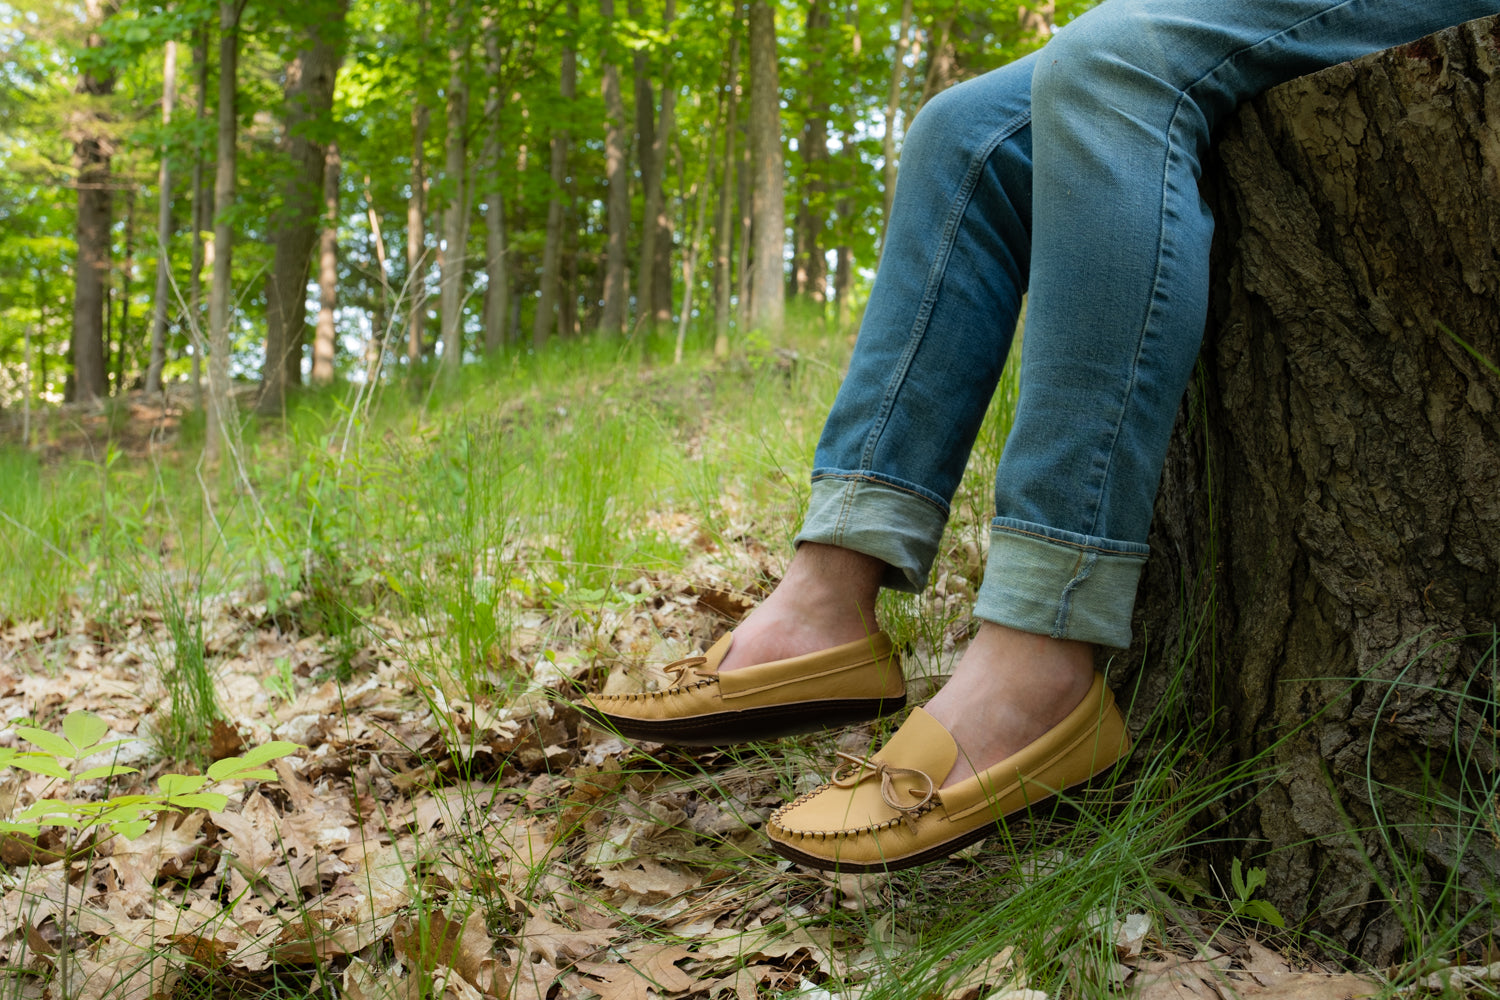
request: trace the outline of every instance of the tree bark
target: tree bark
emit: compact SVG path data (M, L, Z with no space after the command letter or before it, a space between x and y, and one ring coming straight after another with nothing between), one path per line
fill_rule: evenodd
M751 76L750 136L754 171L751 213L754 219L752 269L748 325L770 331L779 331L784 324L785 288L783 257L785 242L784 165L781 135L780 99L774 12L767 0L753 0L749 8L749 41Z
M117 396L125 392L125 375L130 347L130 306L132 295L132 281L134 266L135 216L135 190L133 184L128 183L124 186L125 202L125 222L123 232L123 255L122 266L119 271L120 291L120 314L112 380L113 392Z
M205 460L211 464L219 460L222 438L229 433L229 371L233 230L228 217L235 200L237 165L237 72L240 6L238 0L219 0L220 44L214 201L216 206L213 246L213 266L210 296L207 422L205 436Z
M316 323L310 379L314 384L325 385L333 381L336 350L336 333L334 320L338 285L337 264L341 160L337 143L330 143L326 152L323 193L324 213L319 243L318 265L319 311Z
M715 276L715 332L714 353L717 358L727 356L729 349L729 334L733 292L731 255L738 197L736 179L736 140L738 133L737 113L739 92L738 61L740 44L739 21L737 15L732 22L724 99L727 104L722 179L720 184L714 272Z
M172 176L167 148L164 143L160 156L158 183L157 259L150 355L144 390L149 396L162 392L162 373L166 356L166 339L171 291L171 260L169 250L173 234L173 215ZM176 99L176 70L177 42L169 39L165 44L163 75L162 117L164 130L169 129Z
M550 170L551 194L549 198L539 297L533 323L532 343L540 348L558 327L558 306L561 298L562 276L562 256L570 134L568 128L555 128L550 140ZM576 100L577 66L576 51L570 38L564 48L560 60L559 89L563 101L570 105ZM577 4L569 4L571 24L577 21Z
M427 181L425 174L425 142L429 121L429 110L419 96L412 105L411 118L412 131L411 192L407 207L407 242L406 246L407 274L404 291L408 305L407 320L407 356L409 364L414 366L421 360L424 349L424 332L426 313L426 269L425 224ZM425 49L428 40L428 0L418 0L416 9L417 33Z
M827 131L829 108L828 91L825 87L823 63L829 25L829 11L823 0L810 0L806 25L810 108L798 147L803 161L803 181L797 222L798 244L794 273L794 293L807 298L820 309L826 302L827 268L823 245L825 218L823 205L827 187L824 175L828 158Z
M111 157L114 145L104 126L103 99L114 93L115 75L112 71L96 72L92 68L82 71L75 91L83 97L82 105L70 121L77 192L75 289L71 346L73 365L73 398L82 402L104 397L109 392L104 328L106 291L111 264L112 195ZM85 14L92 27L86 45L91 52L105 45L99 29L116 7L106 0L85 0Z
M468 60L468 0L453 0L449 28L449 80L446 98L447 122L445 173L449 188L449 201L444 213L444 249L440 271L441 340L443 348L443 367L451 376L462 363L463 345L462 303L464 295L468 210L466 133L468 114L467 64Z
M485 47L491 84L484 109L486 136L483 157L486 181L485 203L486 267L487 284L484 305L484 347L487 354L499 351L507 340L506 333L510 299L509 270L507 266L507 239L501 164L503 157L502 133L505 92L501 79L502 63L496 24L486 24Z
M191 273L189 277L188 327L192 342L191 378L197 409L203 410L202 359L207 342L201 313L202 299L202 273L205 255L203 233L213 213L208 203L211 193L205 189L205 155L200 144L195 152L193 169ZM194 40L195 86L197 97L195 113L199 136L205 133L208 103L208 58L209 26L205 24L199 28Z
M892 209L898 170L896 135L901 106L901 94L905 71L905 61L910 48L913 13L913 0L903 0L898 34L891 70L890 86L886 105L883 140L883 190L884 196L877 259L883 252L885 237Z
M1213 861L1223 872L1232 854L1260 861L1270 877L1260 892L1295 925L1379 966L1400 956L1406 932L1391 902L1452 926L1454 913L1472 921L1451 944L1461 950L1492 929L1500 863L1494 812L1499 775L1495 622L1500 621L1500 369L1500 210L1494 109L1500 106L1500 19L1490 18L1286 84L1245 106L1225 127L1205 179L1218 222L1211 311L1198 379L1183 407L1157 503L1151 561L1141 584L1136 648L1115 669L1120 689L1140 687L1131 715L1136 726L1164 702L1172 662L1187 660L1187 698L1178 711L1195 718L1217 765L1261 755L1264 782L1214 806Z
M327 150L326 138L336 78L342 52L341 35L348 0L316 0L315 14L310 17L305 46L288 68L285 86L284 130L280 147L290 166L272 222L273 260L267 281L267 329L262 388L257 410L265 415L283 411L288 387L302 384L301 366L307 319L307 287L312 251L318 240Z
M605 154L607 193L607 233L605 271L599 332L606 335L617 335L624 332L628 294L626 268L629 198L624 129L625 117L618 66L606 51L602 74L602 92L606 111ZM614 0L600 0L600 12L612 31ZM612 40L605 43L612 48Z
M652 67L645 50L637 50L633 57L635 79L637 163L640 171L643 204L642 233L638 271L638 323L654 325L670 323L672 308L672 280L670 271L673 225L665 203L665 184L668 142L675 127L675 91L671 83L672 71L670 53L662 68L662 83L659 121L650 76ZM664 0L663 31L670 32L675 15L675 0ZM638 21L644 18L639 0L631 0L631 16Z

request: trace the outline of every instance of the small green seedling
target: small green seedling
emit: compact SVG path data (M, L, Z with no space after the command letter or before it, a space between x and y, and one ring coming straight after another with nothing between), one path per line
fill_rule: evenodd
M1234 916L1259 920L1279 928L1285 928L1285 920L1274 905L1267 901L1253 898L1257 889L1265 883L1268 874L1264 868L1252 867L1243 872L1239 858L1233 858L1231 870L1231 883L1237 899L1230 901Z
M242 756L226 758L211 765L205 775L162 774L157 780L157 792L117 796L95 801L74 801L58 798L42 798L16 813L10 820L0 821L0 832L36 837L44 826L77 830L104 829L132 840L145 833L157 813L197 808L218 812L228 805L226 794L204 790L210 785L228 781L275 780L277 776L266 764L297 751L298 745L283 741L274 741L250 750ZM107 722L89 711L75 711L65 716L62 736L33 726L16 726L16 732L36 749L0 748L0 770L13 767L72 784L137 772L137 768L116 764L82 767L83 759L111 751L128 741L104 741L110 732Z

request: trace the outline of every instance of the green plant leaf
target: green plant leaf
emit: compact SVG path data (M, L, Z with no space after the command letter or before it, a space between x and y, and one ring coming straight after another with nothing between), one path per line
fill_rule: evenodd
M100 743L110 732L108 724L101 718L92 712L80 710L69 713L63 721L63 732L66 737L80 753Z
M10 765L34 773L65 780L69 780L72 776L52 755L40 753L24 753L10 761Z
M200 775L185 775L170 773L159 776L157 783L163 794L170 797L179 795L190 794L196 792L208 783L208 777Z
M143 819L139 820L123 821L110 824L110 828L116 833L132 841L140 837L150 828L151 824L149 820Z
M1267 923L1279 928L1285 928L1285 920L1274 905L1264 900L1249 900L1237 908L1237 912L1241 915Z
M137 768L123 765L115 765L111 764L88 769L71 776L73 781L86 781L115 776L120 774L139 773Z
M171 806L183 808L202 808L214 813L222 811L227 807L228 797L219 793L205 792L192 794L172 795L168 801Z
M20 736L47 753L59 758L73 758L77 756L75 748L67 739L42 729L28 726L17 726L16 731Z
M40 834L40 824L34 823L7 821L0 821L0 833L9 834L20 834L34 837Z

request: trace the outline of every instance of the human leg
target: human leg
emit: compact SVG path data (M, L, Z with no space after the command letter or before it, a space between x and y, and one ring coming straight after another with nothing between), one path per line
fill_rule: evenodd
M997 512L989 565L975 615L988 622L947 688L911 722L932 742L956 741L953 757L920 750L901 734L855 773L777 812L769 828L779 850L804 863L902 866L935 856L934 837L958 843L993 817L977 816L968 828L952 823L955 804L988 787L1001 814L1018 800L1003 789L1025 781L1036 745L1059 748L1058 733L1072 740L1079 710L1054 699L1050 714L1064 716L1041 740L1007 751L1019 738L986 739L1015 720L1036 724L1005 675L1032 678L1058 668L1072 672L1090 643L1125 645L1156 485L1173 419L1198 349L1206 309L1208 240L1213 223L1196 191L1199 163L1215 123L1240 101L1273 84L1330 63L1416 38L1452 22L1494 11L1494 3L1442 3L1421 7L1364 1L1283 0L1231 5L1192 0L1113 0L1066 28L1042 53L1032 80L1034 166L1031 294L1018 415L997 479ZM1087 779L1103 759L1082 754L1060 781ZM940 770L915 776L908 758L926 761ZM1114 725L1103 702L1095 720L1103 731ZM869 781L879 776L883 792L873 795Z

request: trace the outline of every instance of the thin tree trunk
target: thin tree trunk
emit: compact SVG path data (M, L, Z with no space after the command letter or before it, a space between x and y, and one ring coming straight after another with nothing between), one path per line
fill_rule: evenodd
M373 382L377 377L386 342L388 323L394 325L390 310L389 264L379 216L374 203L370 174L365 174L363 181L367 216L374 252L380 271L380 284L377 302L377 312L371 324L371 335L366 345L367 381Z
M642 50L634 54L637 135L636 140L637 160L642 180L643 216L638 278L638 322L652 325L670 322L672 290L670 264L673 225L665 206L666 146L675 127L675 91L670 82L672 74L670 62L664 66L660 119L655 119L655 101L651 84L649 59ZM663 28L668 33L675 16L675 0L665 0ZM638 0L631 0L631 14L638 22L644 17Z
M558 326L558 308L562 283L561 263L566 203L567 170L570 147L570 134L567 128L554 128L550 141L550 171L551 193L549 198L539 297L533 323L532 341L535 346L543 346ZM576 98L577 66L576 50L571 39L565 44L561 57L559 83L561 98L570 106ZM569 23L577 22L577 3L569 3Z
M754 227L751 211L751 187L753 180L754 166L747 129L742 130L743 152L738 164L736 190L739 224L737 292L735 314L735 322L741 332L748 328L747 317L749 307L752 270L751 257L751 244Z
M219 0L220 37L215 190L216 212L213 247L213 270L210 294L207 428L205 439L205 459L212 464L219 459L222 444L230 431L229 367L233 233L228 212L235 200L237 161L237 133L236 122L238 39L240 6L238 0Z
M77 172L77 188L75 289L71 349L73 364L73 399L87 401L103 397L109 391L104 327L108 279L111 263L112 197L111 157L114 144L103 128L102 99L114 92L115 76L111 70L99 75L87 70L81 74L75 91L84 97L80 110L73 114L71 128L74 134L73 162ZM91 28L86 45L90 50L101 48L105 43L99 29L115 9L114 3L103 0L85 0L85 13Z
M149 396L162 392L162 372L166 357L166 338L171 291L169 250L173 235L173 211L172 180L167 149L164 142L160 156L158 191L157 259L150 355L144 390ZM165 44L163 79L162 116L164 131L169 127L176 100L176 78L177 42L169 39Z
M911 44L911 31L913 16L913 0L903 0L899 30L894 58L892 62L890 85L885 112L885 125L883 139L883 179L884 195L880 237L877 258L883 253L885 234L888 229L897 180L898 162L896 147L896 136L901 107L901 94L905 71L905 63Z
M785 246L784 165L781 130L779 81L774 13L767 0L752 0L749 11L751 80L750 132L754 174L751 213L755 220L749 319L750 327L779 332L784 324L785 300L785 276L783 256Z
M342 35L348 0L316 0L305 46L289 66L285 88L285 120L281 151L292 164L278 209L272 219L273 259L267 282L267 329L262 388L258 409L264 415L283 411L288 387L301 384L309 267L319 231L319 204L324 190L327 147L317 139L319 129L329 122L337 72L342 56Z
M611 56L606 52L602 75L602 90L606 115L605 146L606 182L608 186L606 256L599 333L613 337L624 332L628 297L627 276L627 232L629 212L629 197L624 128L625 116L618 65L609 60ZM600 12L612 31L614 15L614 0L600 0Z
M323 385L333 381L336 346L334 315L337 303L337 261L341 160L337 143L330 143L326 153L323 196L325 210L318 255L318 280L320 307L315 329L311 376L312 383Z
M927 70L924 76L923 89L918 105L918 109L934 96L956 82L958 72L955 49L951 41L951 36L954 16L950 13L940 21L933 33L934 41L930 49Z
M130 320L130 309L134 263L135 220L135 186L130 184L125 187L126 210L123 237L123 262L119 273L121 306L113 378L113 392L117 397L125 391L125 375L129 350Z
M683 301L678 326L673 362L679 365L682 361L687 330L693 306L694 293L696 286L696 266L699 247L706 220L708 190L712 181L712 172L706 171L704 177L697 181L695 216L691 235L683 263L683 280L684 284ZM713 149L709 149L706 160L711 163ZM690 192L684 195L684 201L693 196ZM713 141L711 133L709 141L711 147ZM682 159L679 149L679 164Z
M469 57L468 0L453 0L449 31L449 78L447 98L447 125L445 171L451 197L444 213L444 251L441 268L440 295L442 322L443 367L448 374L456 373L462 361L464 334L462 311L465 285L468 209L466 132L468 116L467 62Z
M736 140L738 133L737 113L739 100L738 61L740 44L739 21L737 17L732 21L730 46L727 62L727 78L722 100L727 105L722 178L720 185L715 260L715 332L714 353L716 357L725 357L729 351L729 330L732 307L732 264L731 257L737 196L736 173Z
M202 271L205 265L205 251L203 232L214 213L207 203L212 194L205 187L205 154L200 143L195 152L193 171L191 272L189 278L189 314L187 322L192 344L191 376L196 408L200 411L204 409L202 360L207 341L202 314ZM197 97L195 115L199 136L204 135L208 104L208 48L210 28L204 23L194 38L195 85Z
M486 56L491 84L484 109L485 141L483 160L487 181L485 186L486 272L487 283L484 307L484 350L490 354L498 352L505 342L505 326L509 311L510 289L502 170L503 149L501 141L504 94L500 48L496 25L489 23L484 26Z
M411 112L412 140L410 197L407 208L407 238L406 249L407 275L404 289L408 304L407 337L407 356L409 364L415 365L421 360L424 350L424 331L426 315L426 270L425 225L427 185L424 148L429 121L429 108L419 97L413 104ZM416 18L417 33L424 48L429 40L428 17L428 0L418 0Z
M828 158L827 140L828 92L822 84L824 73L823 65L829 21L828 8L819 0L810 0L806 27L811 108L802 133L799 149L803 162L803 188L796 228L798 235L798 251L795 259L794 288L796 294L805 297L820 308L826 303L827 267L822 243L825 220L823 206L827 185L824 175Z

